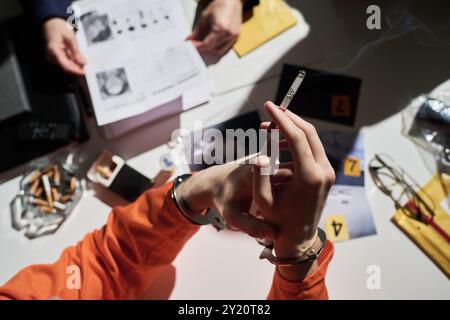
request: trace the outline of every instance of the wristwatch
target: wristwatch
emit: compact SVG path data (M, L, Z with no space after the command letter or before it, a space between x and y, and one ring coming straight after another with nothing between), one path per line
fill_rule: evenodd
M199 225L206 225L211 224L219 231L225 229L225 223L223 217L215 210L211 208L207 210L206 214L202 215L201 214L193 215L190 211L185 201L181 196L177 195L176 190L178 186L190 178L193 174L184 174L175 178L172 186L171 193L171 197L179 211L180 211L185 218L194 224Z

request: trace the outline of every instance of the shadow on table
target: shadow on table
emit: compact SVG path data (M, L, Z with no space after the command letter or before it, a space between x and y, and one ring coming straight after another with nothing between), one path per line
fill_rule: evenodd
M450 2L399 1L394 3L390 1L376 1L382 9L382 29L376 32L366 28L366 9L372 2L368 1L348 2L335 0L323 2L294 0L288 3L300 11L311 28L308 37L295 46L278 61L265 75L280 74L283 62L356 77L362 79L355 125L353 129L357 130L362 127L376 124L403 109L414 97L428 92L449 78L450 62L450 26L446 15L450 10ZM322 61L311 64L305 63L302 51L308 49L308 42L312 39L319 41L324 50L325 57ZM263 81L255 85L251 97L267 97L267 85ZM276 98L276 84L272 89L272 99ZM324 129L336 127L321 123L320 127ZM317 120L307 119L316 124Z
M261 106L268 99L275 99L278 81L273 75L280 75L283 64L287 63L352 76L362 79L355 125L351 127L307 118L321 130L346 130L356 131L365 126L369 126L379 123L400 111L416 96L429 91L449 78L450 62L450 41L441 41L450 38L450 33L444 12L449 12L450 3L440 2L426 4L421 1L401 1L393 3L386 0L377 2L382 9L382 29L378 31L368 30L366 26L367 8L372 3L367 0L355 2L345 2L334 0L321 2L292 0L288 4L299 10L310 27L310 32L307 38L295 45L274 64L256 84L250 96L257 106ZM173 116L160 121L148 124L111 141L105 140L105 147L118 152L127 159L165 143L169 140L171 131L179 127L179 116ZM323 49L317 55L317 59L311 59L311 53L304 51L316 50ZM248 110L248 105L242 105L241 112ZM394 134L400 134L400 129Z

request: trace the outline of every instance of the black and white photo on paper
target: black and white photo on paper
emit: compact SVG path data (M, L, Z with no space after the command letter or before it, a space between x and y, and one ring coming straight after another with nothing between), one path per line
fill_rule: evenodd
M124 67L111 70L100 72L96 74L96 76L101 96L103 100L113 97L120 96L131 92L129 81Z
M106 14L99 14L95 11L93 11L88 13L81 16L81 20L88 45L92 45L98 43L104 42L113 39L113 35L108 15Z

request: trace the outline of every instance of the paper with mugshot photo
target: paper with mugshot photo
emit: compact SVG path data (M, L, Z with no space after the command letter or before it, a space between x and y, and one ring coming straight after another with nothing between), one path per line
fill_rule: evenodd
M82 54L86 57L88 63L85 68L87 82L98 125L105 125L143 113L180 97L186 92L209 81L206 74L206 66L192 43L185 40L190 31L179 0L83 0L76 2L78 17L78 28L77 37Z

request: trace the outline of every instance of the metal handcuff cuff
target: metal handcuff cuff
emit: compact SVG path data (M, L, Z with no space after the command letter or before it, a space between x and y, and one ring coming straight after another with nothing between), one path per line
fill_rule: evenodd
M173 185L171 191L171 197L175 204L178 209L187 220L197 225L205 225L212 224L218 231L223 230L226 228L224 219L218 212L210 208L208 210L206 214L202 215L190 216L188 207L185 202L183 198L177 196L176 191L177 187L192 176L192 174L184 174L174 179Z
M177 208L187 220L197 225L206 225L211 224L219 231L224 230L226 226L224 219L216 210L209 208L206 213L207 214L201 215L191 216L187 205L182 197L177 197L176 190L178 186L190 178L193 174L184 174L174 179L171 191L171 197ZM273 245L266 245L259 257L261 259L266 259L274 265L283 266L287 266L296 265L305 262L315 260L319 257L326 243L327 238L325 233L322 229L318 228L317 233L317 237L313 244L308 248L306 248L304 253L300 257L285 259L276 257L273 253ZM319 239L320 243L316 240Z

